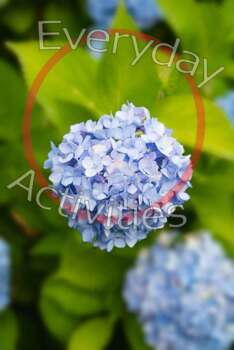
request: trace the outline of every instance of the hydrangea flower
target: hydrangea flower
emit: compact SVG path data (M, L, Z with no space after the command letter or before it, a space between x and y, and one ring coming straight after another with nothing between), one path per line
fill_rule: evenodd
M159 21L162 17L162 13L156 4L154 0L125 0L126 6L129 13L136 21L140 28L148 28L152 26L155 22ZM88 12L95 22L97 26L106 27L110 25L116 11L118 4L118 0L88 0L87 5Z
M8 246L4 240L0 239L0 311L1 311L9 304L10 294L10 265L9 250Z
M169 234L162 235L158 243L150 249L142 252L138 259L134 268L128 272L124 289L124 297L129 310L136 313L144 330L146 342L155 349L160 350L227 350L234 339L234 263L226 257L223 250L211 237L207 232L197 235L190 235L184 243L173 242L173 235Z
M230 91L229 93L224 96L217 99L217 102L220 107L225 111L233 123L234 123L234 91Z
M57 148L53 143L49 158L45 163L45 168L51 169L50 181L53 183L53 187L62 199L62 207L66 209L70 226L80 231L84 241L93 242L94 246L111 251L113 247L135 246L136 242L147 237L150 230L163 227L172 213L173 207L183 204L190 196L185 192L190 185L191 171L191 165L190 156L183 155L185 149L171 135L171 131L155 118L151 118L148 110L143 107L136 107L130 103L123 106L115 115L104 115L97 121L89 121L71 126L70 132L64 136L62 143ZM90 218L84 215L86 208L90 214Z

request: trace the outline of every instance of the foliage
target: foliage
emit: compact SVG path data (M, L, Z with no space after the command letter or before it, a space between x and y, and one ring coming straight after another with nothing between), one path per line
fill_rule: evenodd
M17 186L9 190L7 185L29 170L24 154L22 138L22 123L25 100L28 90L40 69L56 51L39 50L36 22L42 10L45 19L60 17L76 37L82 27L90 24L90 20L85 14L84 1L56 2L43 1L36 4L26 1L24 7L20 1L0 1L0 22L3 51L0 61L0 109L1 123L0 127L1 189L0 195L1 215L1 234L11 245L13 265L12 278L12 303L10 308L0 316L0 348L7 350L47 349L90 350L115 349L115 332L119 323L125 329L121 347L134 350L147 349L135 318L127 313L123 304L121 290L125 272L132 265L139 250L145 245L151 245L158 232L151 234L149 238L132 249L115 250L112 254L105 253L81 243L78 233L74 232L66 226L66 220L57 213L57 206L43 195L42 203L51 206L52 210L44 210L38 207L35 201L39 186L34 182L32 203L27 201L27 191ZM134 67L130 64L135 56L132 44L122 38L116 56L109 50L98 59L93 57L85 46L71 51L52 69L42 84L33 110L32 123L32 137L37 161L41 168L49 149L50 139L58 143L71 124L85 120L98 118L100 114L113 112L128 100L137 105L144 105L169 127L174 130L174 134L190 153L195 144L197 123L194 99L183 75L173 68L169 70L165 67L158 66L152 61L151 48ZM173 1L158 0L165 17L164 22L151 29L149 33L156 36L161 33L160 39L172 42L178 35L182 40L183 49L191 50L208 59L210 73L223 64L225 70L202 89L206 121L203 154L194 173L190 204L184 209L191 227L210 229L233 257L234 241L232 234L234 211L233 201L234 195L233 175L234 165L233 129L226 115L214 102L215 97L234 85L233 47L234 43L233 18L233 0L203 2L192 0ZM138 30L121 5L112 27ZM23 324L30 324L32 337L28 336L27 327ZM203 73L202 66L196 76L198 82ZM143 48L147 43L138 41L139 48ZM108 47L113 48L113 36Z

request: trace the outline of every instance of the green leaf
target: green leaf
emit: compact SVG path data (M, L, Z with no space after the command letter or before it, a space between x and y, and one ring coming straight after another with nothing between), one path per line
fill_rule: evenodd
M80 47L79 48L68 53L51 69L43 82L37 97L39 102L42 104L48 113L53 106L51 103L54 103L58 100L78 104L92 112L95 116L97 113L95 106L94 100L90 98L90 92L91 82L95 81L96 77L97 61L86 51ZM42 68L57 50L40 50L38 42L28 42L26 43L10 43L8 45L19 58L28 86L30 86L37 75ZM60 43L60 48L64 45Z
M234 29L233 25L234 19L234 2L231 0L224 0L222 5L221 7L221 11L224 24L226 28L227 38L230 44L234 42Z
M108 113L119 109L120 105L129 101L138 105L153 106L156 99L160 93L159 89L161 82L157 75L157 70L151 56L151 48L134 66L132 63L136 57L136 53L133 44L133 37L129 34L128 38L120 39L116 54L113 53L114 38L112 37L108 47L108 52L104 55L100 61L93 58L89 51L79 48L72 51L56 64L46 77L40 89L37 97L38 101L42 104L51 120L58 126L64 125L63 120L71 123L74 119L78 121L98 116L102 113ZM39 44L35 42L30 42L26 43L11 43L7 45L18 55L28 86L30 86L38 73L55 51L43 50L39 50ZM135 30L133 22L124 9L120 6L114 25L117 28L123 28ZM146 46L148 42L143 43L134 37L139 50ZM73 116L71 121L69 115Z
M220 65L219 57L223 57L222 64L226 58L226 49L224 53L220 49L220 47L227 49L226 36L228 33L226 26L226 17L222 15L222 6L214 3L204 3L193 0L182 0L178 3L168 0L158 0L159 5L164 13L167 20L179 38L182 39L183 48L186 50L191 50L202 58L206 57L213 68L215 63L216 64ZM217 23L219 23L219 31L215 30L217 27ZM213 58L211 54L217 54L213 56ZM210 15L206 16L208 12Z
M113 28L118 32L113 34L107 47L107 51L102 57L99 65L98 74L98 89L99 93L98 104L98 109L105 113L114 112L119 109L122 104L128 101L132 102L136 105L143 105L151 108L154 104L159 92L161 86L161 82L157 75L156 66L151 57L152 49L150 48L136 64L133 64L136 57L134 42L140 52L149 42L144 42L137 38L137 29L132 20L127 14L123 6L120 5L115 19L113 23Z
M10 0L0 0L0 8L1 8L7 5L9 1Z
M53 256L60 255L62 250L64 246L64 242L66 242L66 237L63 236L66 235L65 231L63 235L56 233L58 234L50 234L38 241L34 247L32 248L30 253L33 255L46 255L50 256L51 255Z
M10 144L6 143L0 145L0 156L2 164L2 168L0 176L1 182L0 199L0 203L5 203L11 200L16 200L19 195L25 198L27 194L25 190L19 188L15 188L9 189L7 187L10 183L17 179L18 177L23 175L24 172L28 171L27 168L26 161L23 159L22 154L19 149L16 149L14 143Z
M0 99L0 103L1 107L0 112L1 125L0 130L0 139L5 140L14 140L18 139L21 132L21 127L23 116L24 98L25 100L26 90L23 81L20 77L16 70L8 63L2 59L0 59L0 85L5 89L1 89Z
M127 9L125 1L121 0L120 0L118 6L115 16L112 22L112 28L122 29L137 30L137 26L135 22L129 14Z
M167 97L158 104L157 117L168 127L173 129L175 138L178 138L181 143L192 148L194 147L196 139L197 121L197 114L193 97L189 96L183 96ZM232 160L234 159L234 131L228 118L222 110L215 104L209 100L203 99L205 110L205 139L203 147L203 151L210 153L221 158Z
M158 0L158 4L162 10L166 17L166 19L175 31L179 38L183 38L184 47L187 51L193 47L201 47L205 50L207 46L205 31L207 30L201 16L201 10L198 3L194 0L182 0L178 2L174 2L169 0Z
M124 319L124 325L125 333L132 350L149 350L152 348L145 344L143 331L140 325L135 316L127 313Z
M234 193L234 185L233 181L234 167L234 162L224 160L204 155L200 163L199 168L195 171L193 181L193 188L190 193L191 197L191 202L195 207L197 213L202 227L209 230L218 238L226 244L234 255L234 239L232 234L234 223L234 207L233 203Z
M18 327L16 319L14 315L10 310L3 311L5 312L0 313L0 349L5 350L16 350L17 346L18 336Z
M71 338L68 348L68 350L104 350L108 344L111 338L113 327L113 323L107 318L98 318L90 320L82 324L74 333Z
M74 330L80 322L80 319L67 313L60 307L53 300L45 298L41 298L40 304L40 308L41 312L44 322L51 333L57 339L62 343L66 343Z
M207 58L208 66L208 71L210 75L222 66L226 67L226 66L232 59L232 51L228 41L228 37L230 34L230 24L227 25L226 20L227 16L224 14L222 4L198 2L194 0L183 0L178 2L167 0L159 0L158 3L162 10L169 24L175 32L176 36L182 40L183 49L191 52L199 57L200 61L198 69L196 73L197 81L200 82L203 80L204 71L204 64L203 60ZM222 80L224 76L220 74L208 82L202 89L207 96L214 96L222 93L223 88L223 84ZM220 29L217 32L217 22Z
M26 6L21 3L18 7L15 3L13 6L8 7L2 17L2 22L11 30L16 33L20 35L21 35L27 32L32 27L34 22L36 18L35 13L35 9L29 2Z
M70 126L77 123L83 122L89 119L93 119L93 113L88 109L78 104L61 100L55 99L57 100L51 100L45 109L51 121L56 127L56 141L61 142L63 136L70 130ZM35 119L34 115L32 119ZM45 145L48 147L48 143Z
M65 250L58 276L63 279L78 286L78 287L93 291L103 291L108 292L120 287L125 272L129 265L129 261L124 259L99 250L97 248L93 248L89 246L83 246L72 240L67 246Z
M74 10L74 5L73 5L69 3L58 3L48 2L45 8L44 13L44 19L47 21L52 21L52 22L56 19L57 19L62 22L61 23L57 23L57 28L55 23L49 24L47 24L46 29L46 31L50 32L54 32L61 29L61 25L68 30L69 33L72 38L75 38L80 29L80 17L78 22L77 20L76 13ZM64 32L63 34L64 39L66 39Z
M190 87L183 73L177 70L175 62L173 62L172 66L169 67L166 65L157 64L156 67L157 73L161 82L162 86L162 92L160 92L160 95L165 96L172 96L191 93ZM161 50L157 52L157 58L159 62L168 62L170 58L170 53L167 53Z
M105 310L107 310L105 295L99 293L95 293L77 288L74 284L69 283L55 276L48 279L44 286L42 293L42 298L46 298L52 300L63 310L67 313L73 315L79 316L95 314Z

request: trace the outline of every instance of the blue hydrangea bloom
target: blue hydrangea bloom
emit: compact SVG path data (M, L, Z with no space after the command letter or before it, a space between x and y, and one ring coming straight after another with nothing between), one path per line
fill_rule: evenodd
M152 26L155 22L159 21L162 17L162 13L156 4L154 0L125 0L126 6L129 13L136 21L140 28L148 28ZM87 3L88 12L95 22L96 25L102 27L108 27L111 23L116 11L118 4L118 0L88 0Z
M229 117L234 124L234 91L230 91L229 93L224 96L217 99L217 102L219 106L223 108L223 109Z
M2 311L9 304L10 298L10 264L9 249L7 243L1 239L0 240L0 311Z
M130 103L123 106L115 115L104 115L97 121L89 121L71 126L70 132L64 136L62 143L57 148L53 143L49 158L45 163L45 168L51 169L50 181L53 183L53 187L62 199L62 207L66 209L70 226L80 231L84 241L91 242L97 247L111 251L113 247L135 246L136 242L145 238L151 229L157 229L163 227L171 213L169 209L177 205L181 205L190 198L186 191L190 184L191 173L184 175L191 166L190 156L185 156L183 146L176 141L171 135L171 131L155 118L151 118L148 110L143 107L136 107ZM80 215L80 211L88 209L93 222L91 222L89 217ZM157 204L157 213L150 211L143 217L144 212ZM132 218L137 210L137 221ZM174 189L178 182L180 185L178 189ZM110 218L103 221L99 217ZM172 195L167 198L168 191ZM147 215L149 221L144 220Z
M197 235L191 235L183 243L173 242L173 235L167 234L162 235L158 243L150 249L142 252L138 259L134 268L128 272L124 289L124 296L129 310L137 314L144 330L146 342L155 349L160 350L227 350L234 339L234 263L226 257L223 250L211 237L207 232Z

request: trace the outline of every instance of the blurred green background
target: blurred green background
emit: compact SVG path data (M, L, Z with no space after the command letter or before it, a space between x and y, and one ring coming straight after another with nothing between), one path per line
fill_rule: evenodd
M125 272L132 264L142 246L151 244L158 232L152 232L149 238L132 249L115 250L109 255L80 242L79 234L68 228L65 219L58 214L56 206L44 195L43 203L53 208L45 211L36 205L35 200L39 188L35 180L32 201L27 201L27 192L18 186L8 190L7 185L30 170L23 151L22 126L25 101L28 90L37 73L54 52L38 50L38 20L60 20L75 39L83 28L92 28L94 24L88 15L85 1L40 1L0 0L0 135L1 183L0 200L1 210L0 235L10 243L12 257L11 304L7 310L0 314L0 350L60 349L77 350L128 349L138 350L147 349L143 342L140 328L134 317L128 314L121 296L121 289ZM56 65L42 85L33 110L32 137L36 157L41 170L48 153L50 140L58 143L73 123L96 118L102 113L114 112L126 101L145 106L165 124L174 129L174 133L190 153L193 148L196 134L196 110L189 86L181 73L174 68L169 69L154 64L149 53L133 68L130 63L134 53L126 42L121 44L116 56L110 55L109 51L97 59L83 46L72 52ZM181 39L180 51L189 49L202 59L207 57L209 73L223 66L225 70L201 89L206 113L206 132L203 153L193 177L193 187L190 191L191 199L185 206L183 213L187 218L187 224L181 230L208 229L219 239L229 254L234 256L234 234L233 230L234 204L234 130L229 118L216 103L216 99L234 88L234 0L215 1L173 0L158 0L158 4L163 12L163 19L145 32L173 45L176 37ZM122 5L118 10L112 25L113 28L140 30ZM202 63L195 77L200 83L203 72ZM25 181L25 185L29 185L29 176Z

